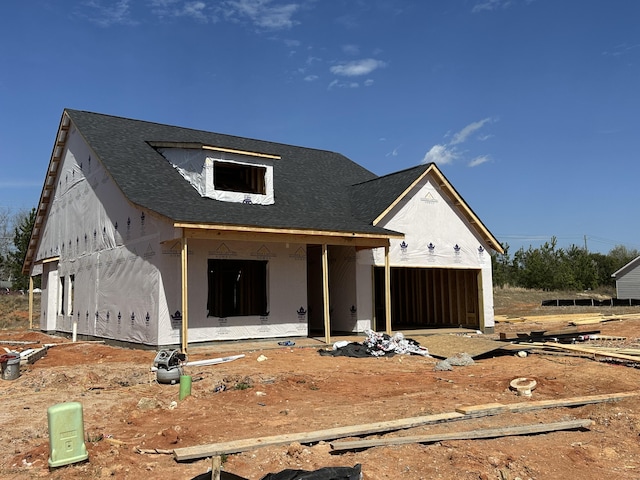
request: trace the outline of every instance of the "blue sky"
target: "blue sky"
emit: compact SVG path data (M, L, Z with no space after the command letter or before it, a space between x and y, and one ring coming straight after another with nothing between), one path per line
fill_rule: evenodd
M606 253L617 244L640 249L638 174L640 145L640 2L633 0L274 0L25 0L0 6L0 208L15 210L36 207L63 108L72 108L340 152L379 175L434 161L489 229L512 253L522 246L534 248L556 235L560 247L575 244Z

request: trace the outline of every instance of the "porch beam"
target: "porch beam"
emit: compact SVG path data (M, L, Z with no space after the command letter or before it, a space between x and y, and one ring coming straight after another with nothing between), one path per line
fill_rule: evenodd
M369 248L382 247L388 244L390 238L403 238L403 235L379 235L355 233L282 229L257 228L216 226L187 224L181 224L175 223L174 227L183 229L185 237L197 239L236 241L253 241L301 244L322 244L350 246Z
M322 270L323 302L324 319L325 341L326 345L331 343L331 330L329 304L329 283L328 260L328 249L327 244L322 244Z

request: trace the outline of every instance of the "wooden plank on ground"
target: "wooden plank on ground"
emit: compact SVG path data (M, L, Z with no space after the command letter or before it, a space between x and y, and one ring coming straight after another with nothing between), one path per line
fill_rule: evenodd
M568 323L571 325L577 325L575 326L598 324L616 320L619 320L619 318L613 317L602 317L598 318L586 318L573 320Z
M640 395L640 391L632 391L619 393L584 396L573 397L564 399L559 399L523 402L506 405L507 410L513 413L517 413L541 409L553 408L570 407L580 406L589 404L615 402L626 398Z
M456 408L456 412L472 417L495 415L508 412L515 413L541 409L579 406L588 404L612 402L618 401L628 397L636 396L640 395L640 391L635 391L609 394L605 394L573 397L564 399L558 399L520 402L513 404L491 403L469 406L465 406Z
M433 443L443 441L480 439L495 438L507 436L525 435L554 432L555 431L567 430L588 429L594 422L588 419L577 420L542 424L536 424L458 432L452 432L437 434L363 440L331 442L331 446L334 451L359 450L367 448L379 446L398 445L416 443Z
M304 432L246 439L180 448L173 450L174 456L177 461L184 461L226 454L237 453L267 446L287 445L294 442L305 443L334 440L341 438L405 429L414 427L451 421L462 420L504 413L499 403L492 403L457 409L453 412L352 426L341 427L311 432ZM640 395L640 391L634 391L621 393L575 397L564 399L517 403L504 406L507 411L514 412L557 407L579 406L585 404L616 401L627 397ZM469 410L469 414L462 413Z
M602 314L594 313L595 314L575 313L573 314L560 314L538 315L522 316L523 319L528 322L538 322L542 323L547 322L564 322L580 320L585 319L597 319L604 318Z
M487 403L489 404L476 405L474 406L458 407L455 411L462 414L473 417L486 416L494 415L507 412L508 408L505 404L497 403Z
M177 461L183 461L225 454L237 453L261 447L287 445L294 442L305 443L311 443L347 437L364 435L410 428L420 426L456 420L465 419L465 415L455 412L439 414L366 424L328 429L316 431L277 435L265 437L244 439L240 440L188 447L179 448L174 450L174 456Z
M609 352L603 352L596 349L592 349L573 345L557 344L555 343L548 342L544 343L544 347L552 347L557 349L566 350L588 354L629 361L634 362L639 362L640 358L634 356Z

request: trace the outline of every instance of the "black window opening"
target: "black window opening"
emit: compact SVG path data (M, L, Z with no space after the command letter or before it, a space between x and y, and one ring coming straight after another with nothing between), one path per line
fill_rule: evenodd
M208 316L224 318L238 316L244 316L267 315L267 261L247 260L230 260L208 259L208 300L207 304Z
M239 164L224 162L214 162L214 186L216 190L220 190L247 193L260 194L266 194L266 184L265 179L266 171L266 167Z

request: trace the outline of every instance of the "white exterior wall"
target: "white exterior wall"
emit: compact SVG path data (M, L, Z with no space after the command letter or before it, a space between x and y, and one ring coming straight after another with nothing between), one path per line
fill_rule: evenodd
M44 331L55 331L56 327L57 307L57 291L56 287L58 283L58 279L57 262L52 262L44 265L42 274L41 295L41 308L40 329ZM54 288L49 288L51 284Z
M390 263L392 267L437 267L459 269L481 269L483 300L482 304L485 328L494 327L494 318L491 259L485 242L476 236L475 232L467 220L458 213L458 207L451 204L448 198L433 179L428 176L415 187L415 193L407 196L387 214L379 226L406 234L403 240L390 240ZM377 248L371 253L367 250L359 252L358 257L359 268L358 303L359 312L364 313L367 304L371 305L372 289L371 273L365 274L365 266L385 266L384 248ZM360 316L364 320L373 318L372 312L370 317Z
M357 332L363 332L367 329L373 329L374 306L373 291L373 270L372 272L373 260L371 250L361 250L356 253L356 271L357 325Z
M354 247L342 246L329 246L329 279L330 291L329 296L331 316L331 327L333 331L348 332L362 332L370 323L359 321L359 317L357 293L358 278L356 274L356 252Z
M181 241L160 242L177 236L170 222L137 208L128 202L78 133L72 127L63 155L58 182L36 256L36 262L59 256L59 262L45 263L46 281L42 292L43 304L40 322L44 330L71 333L76 322L77 333L128 342L156 345L180 344L181 324L170 316L181 309ZM189 342L232 339L307 335L307 315L297 313L302 308L307 309L306 272L306 245L222 242L188 241L189 309ZM207 318L207 258L239 258L268 260L269 303L270 315L263 317ZM64 315L60 315L61 289L60 278L64 278L66 303L73 306L72 315L67 307ZM72 274L75 278L72 303L70 281Z
M307 315L297 313L302 306L306 311L307 302L306 277L306 246L297 244L264 243L254 242L230 242L198 240L189 240L187 266L189 283L188 296L189 307L188 318L188 339L189 343L217 340L260 338L269 338L307 335ZM268 262L267 270L268 282L268 316L251 316L220 318L207 316L208 279L207 270L209 259L233 259L264 260ZM169 321L161 324L160 344L171 344L179 342L181 323ZM169 310L173 313L180 308L179 297L173 303L169 301ZM177 261L180 261L178 249Z
M41 324L50 330L72 333L73 323L77 322L77 333L137 343L156 344L158 336L158 318L167 311L160 303L160 274L158 268L161 250L160 239L172 237L173 229L169 223L138 209L127 201L73 126L69 133L51 206L36 255L36 261L59 256L57 271L49 271L47 284L42 297L47 299L47 309L42 311ZM65 315L60 315L60 281L54 280L56 276L65 280L67 300L71 305L70 275L74 275L73 312L65 311ZM55 323L51 316L51 305L55 305Z

